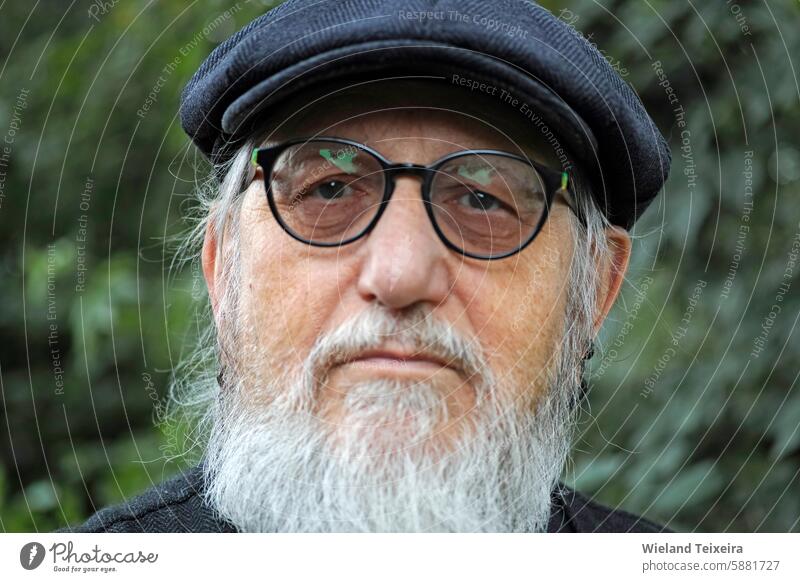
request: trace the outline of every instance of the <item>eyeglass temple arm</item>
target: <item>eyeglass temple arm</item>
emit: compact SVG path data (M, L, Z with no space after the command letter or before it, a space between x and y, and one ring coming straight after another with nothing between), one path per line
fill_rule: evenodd
M561 172L561 179L559 187L554 194L561 196L565 203L579 219L583 223L585 223L585 219L576 204L572 192L568 189L569 181L569 176L568 172Z

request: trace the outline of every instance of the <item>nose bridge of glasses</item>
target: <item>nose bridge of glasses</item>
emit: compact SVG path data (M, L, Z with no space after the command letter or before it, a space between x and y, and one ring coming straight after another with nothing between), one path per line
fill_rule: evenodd
M388 195L391 196L394 192L397 186L396 177L407 176L418 179L420 183L420 188L424 189L426 178L430 170L427 166L407 162L405 163L392 163L384 166L384 171L389 188Z
M394 201L387 206L383 205L381 209L375 217L371 229L373 242L379 241L377 248L381 249L382 256L397 264L396 259L390 259L397 252L404 257L430 258L446 251L445 247L434 246L433 241L438 243L441 237L437 228L430 229L430 223L424 232L419 230L423 216L430 213L422 208L427 204L424 193L426 180L431 170L427 166L410 163L393 163L384 167L388 188L388 196ZM396 181L400 177L416 178L418 183L413 186L410 181ZM422 205L418 196L422 192Z
M420 178L420 179L424 180L429 170L427 166L413 163L397 163L389 165L384 169L389 178L393 179L397 176L402 175L408 175Z

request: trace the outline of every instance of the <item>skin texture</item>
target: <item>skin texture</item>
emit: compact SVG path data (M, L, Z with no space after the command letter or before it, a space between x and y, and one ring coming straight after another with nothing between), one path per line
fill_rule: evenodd
M524 251L506 259L487 261L465 258L445 247L434 232L422 203L419 179L400 176L391 202L374 230L360 241L338 248L317 248L294 241L274 220L266 201L261 168L244 193L240 213L242 282L240 298L243 322L241 345L245 346L255 374L273 374L300 366L319 334L329 331L376 302L397 315L424 303L436 318L447 322L480 345L495 375L524 402L534 402L547 386L546 373L563 338L567 279L573 247L571 210L558 201L542 231ZM344 96L319 102L296 117L276 113L275 118L291 120L267 135L265 145L316 133L353 139L374 148L390 160L428 164L448 153L467 148L488 148L525 153L547 163L546 147L529 139L530 135L516 135L522 124L496 103L476 95L457 93L455 88L421 92L418 87L375 87L368 100ZM459 371L427 361L405 361L375 356L331 369L322 399L327 402L326 421L337 422L337 402L352 383L378 377L399 378L410 383L430 379L447 400L455 424L474 406L474 391L469 378ZM620 290L632 246L625 230L609 228L611 259L596 266L601 273L594 330L600 327ZM216 314L222 287L216 232L209 226L202 254L203 270ZM389 343L375 348L402 349ZM473 118L479 111L487 122Z

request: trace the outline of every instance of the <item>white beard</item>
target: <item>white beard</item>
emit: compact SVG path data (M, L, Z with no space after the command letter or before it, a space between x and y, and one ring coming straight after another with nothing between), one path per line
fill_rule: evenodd
M543 531L547 528L552 492L569 453L572 424L572 382L564 382L567 368L556 361L547 394L532 406L530 396L517 397L492 377L473 345L457 336L447 325L419 314L409 326L376 311L369 311L319 341L302 371L258 383L229 378L216 404L204 467L208 503L242 532L306 532L486 532ZM440 353L481 375L476 383L476 405L458 424L457 438L446 439L436 433L448 417L448 404L431 383L380 379L353 385L343 397L344 417L335 425L318 414L318 382L325 365L336 354L378 344L387 334Z

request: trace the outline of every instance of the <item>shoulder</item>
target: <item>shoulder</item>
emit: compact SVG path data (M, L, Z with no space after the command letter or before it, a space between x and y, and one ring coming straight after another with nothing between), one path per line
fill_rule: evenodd
M553 496L554 509L551 519L549 530L559 532L636 533L666 533L672 531L667 528L642 517L623 510L607 507L580 493L560 483L555 490Z
M117 505L105 508L97 512L81 525L64 528L61 532L80 533L113 532L219 532L234 531L233 527L218 518L213 510L203 500L203 480L202 469L198 466L149 489L142 494Z

